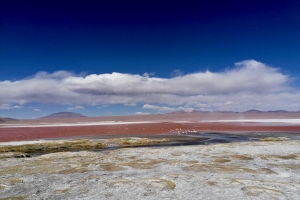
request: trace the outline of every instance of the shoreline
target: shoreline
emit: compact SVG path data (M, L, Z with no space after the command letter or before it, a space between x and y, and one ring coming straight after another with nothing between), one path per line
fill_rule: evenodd
M67 127L74 126L78 127L83 126L95 126L112 125L110 126L117 125L123 125L146 124L150 124L167 123L182 124L197 123L202 124L209 123L240 124L245 124L250 125L248 124L265 125L281 126L285 125L288 126L292 125L295 126L299 125L300 127L300 119L220 119L216 120L211 120L189 121L135 121L108 121L88 122L84 122L62 123L57 122L51 123L6 123L0 124L0 128L27 128L50 127Z
M85 150L92 151L101 151L103 150L108 151L125 148L141 148L145 147L154 148L159 147L159 148L175 146L187 146L194 145L198 146L205 145L237 143L267 141L285 141L300 140L300 134L295 134L279 132L275 132L263 133L259 132L245 133L224 133L209 132L205 133L179 134L143 134L135 135L137 134L115 135L79 136L55 138L48 138L36 140L11 141L7 142L0 142L0 153L16 152L23 153L31 153L27 155L40 154L38 155L57 152L73 152ZM76 144L75 146L71 144Z

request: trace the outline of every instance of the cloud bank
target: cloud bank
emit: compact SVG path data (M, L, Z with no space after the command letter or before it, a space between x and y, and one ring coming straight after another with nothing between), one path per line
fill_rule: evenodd
M0 81L0 106L16 104L20 105L33 102L42 103L47 103L81 105L122 104L126 105L145 104L143 108L161 111L172 111L174 106L179 107L181 106L203 110L231 110L236 111L254 108L264 110L273 110L277 109L296 110L300 109L299 101L300 97L300 93L299 89L290 87L291 78L287 75L282 74L278 68L274 68L253 60L246 60L235 64L234 68L220 72L198 72L184 75L180 74L171 78L164 78L154 77L154 73L146 73L142 75L117 73L105 74L92 74L84 76L80 76L64 71L60 71L53 73L39 72L35 76L25 79L17 81Z

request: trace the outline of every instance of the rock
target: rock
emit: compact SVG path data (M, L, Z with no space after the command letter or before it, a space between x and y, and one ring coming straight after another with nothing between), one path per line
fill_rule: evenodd
M29 154L18 154L20 155L16 155L15 158L27 158L32 156Z

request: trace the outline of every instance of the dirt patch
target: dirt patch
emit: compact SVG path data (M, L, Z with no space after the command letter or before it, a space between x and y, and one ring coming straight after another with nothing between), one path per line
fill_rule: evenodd
M126 163L122 164L125 166L126 166L138 169L151 169L164 162L166 162L166 160L158 159L156 160L136 160Z
M233 165L217 164L193 164L182 168L185 170L190 170L198 172L202 172L221 173L235 173L237 172L242 173L261 174L275 174L275 172L270 169L262 168L251 168L241 167L240 165L236 165L232 164Z
M0 153L12 152L33 153L42 153L58 152L62 151L83 150L87 150L102 149L106 147L106 143L99 142L88 140L72 140L68 141L57 141L38 143L32 144L28 144L9 146L0 146Z
M282 159L286 160L287 159L291 159L295 160L298 159L299 156L296 154L282 155L271 154L267 155L259 155L260 158L265 160L270 159Z
M246 195L253 196L260 196L261 193L265 193L269 194L271 193L272 195L272 193L276 195L284 195L286 194L281 191L275 189L259 186L244 186L246 187L242 187L241 190L245 192Z
M290 140L290 138L284 137L268 137L266 138L260 138L259 141L266 142L281 141L286 141Z

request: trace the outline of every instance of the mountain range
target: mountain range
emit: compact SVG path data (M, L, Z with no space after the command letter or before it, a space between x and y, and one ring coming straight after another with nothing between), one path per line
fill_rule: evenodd
M17 119L9 118L0 118L0 123L12 121L19 121Z
M241 112L229 111L200 111L196 110L188 111L180 110L182 111L176 111L169 114L173 114L188 113L246 113L244 114L248 113L250 114L253 113L251 114L266 113L300 113L300 109L299 111L292 111L280 110L266 111L262 111L254 109L252 109L245 111Z
M245 111L241 112L227 111L197 111L199 110L185 111L183 110L170 113L166 113L169 114L183 114L190 113L188 114L205 113L240 113L251 114L276 113L300 113L300 109L299 111L292 111L280 110L266 111L262 111L254 109L252 109ZM77 118L88 117L79 113L71 112L57 112L59 113L54 113L47 116L41 117L42 118ZM18 119L8 118L0 118L0 123L3 123L13 121L18 121Z
M87 117L79 113L69 112L57 112L59 113L54 113L47 116L41 118L76 118Z

